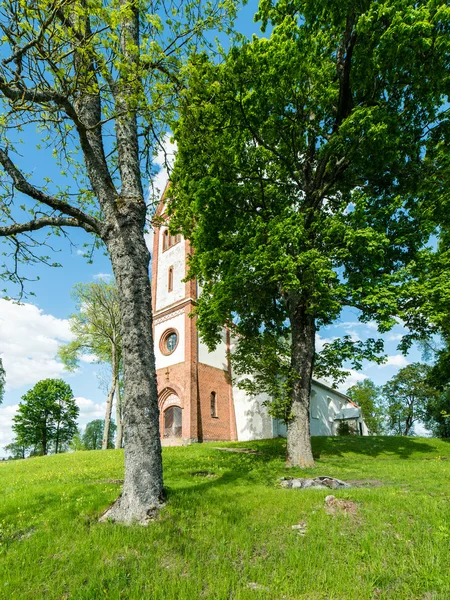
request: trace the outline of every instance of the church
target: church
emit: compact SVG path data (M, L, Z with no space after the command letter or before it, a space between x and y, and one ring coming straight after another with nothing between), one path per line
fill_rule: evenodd
M286 435L286 425L269 415L265 403L270 398L262 395L255 397L238 388L233 382L230 362L228 356L231 342L229 332L224 329L223 339L212 353L200 339L196 329L195 319L188 316L193 312L198 293L196 280L182 282L187 273L187 258L191 251L189 242L180 235L171 235L166 224L164 195L155 213L160 225L154 227L152 265L153 329L160 415L160 428L163 444L183 444L206 441L242 441L271 438ZM356 435L369 435L359 407L343 394L321 381L313 380L310 405L310 426L312 435L336 435L341 422L345 422Z

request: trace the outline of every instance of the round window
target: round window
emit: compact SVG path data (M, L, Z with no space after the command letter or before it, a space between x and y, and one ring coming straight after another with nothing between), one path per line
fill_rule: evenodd
M173 329L170 329L165 331L161 337L160 344L160 348L162 353L166 355L173 353L177 346L179 340L177 331Z

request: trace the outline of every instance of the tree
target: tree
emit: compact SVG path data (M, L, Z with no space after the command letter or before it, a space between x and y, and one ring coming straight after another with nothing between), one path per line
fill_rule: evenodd
M292 2L261 0L258 17L273 26L270 38L243 41L224 54L220 63L195 54L188 68L189 79L175 132L178 149L170 193L171 227L190 239L194 251L190 261L190 276L198 279L203 288L196 312L200 334L211 348L219 341L221 329L225 323L235 335L238 373L249 374L256 364L271 368L259 378L270 394L275 383L288 424L287 454L290 465L313 466L309 427L309 403L312 373L338 375L345 362L380 356L382 345L375 339L364 344L347 337L328 343L320 354L315 351L316 330L336 320L345 305L357 309L361 321L375 320L383 333L395 323L399 285L409 276L406 268L434 230L418 200L426 185L422 183L430 131L449 116L444 103L449 70L441 49L448 48L449 9L431 2L325 3L314 0ZM286 340L291 341L286 365L284 349ZM278 360L281 376L271 377Z
M86 449L83 442L81 430L77 429L71 441L69 446L70 450L75 451L81 451L86 450Z
M101 449L107 449L111 434L111 415L114 396L116 397L116 419L117 425L116 448L122 448L122 431L123 415L120 388L120 377L122 358L122 344L118 289L115 284L110 284L102 281L98 283L78 284L74 287L73 296L76 302L77 313L70 316L70 328L74 336L73 340L59 349L59 355L68 370L75 370L79 365L80 356L93 354L100 362L106 362L111 365L111 382L107 399L102 440Z
M432 432L435 437L450 438L450 387L448 386L442 390L438 390L434 396L426 403L424 421L427 428Z
M380 389L371 379L365 379L362 381L358 382L347 390L347 394L362 410L364 420L369 430L372 435L382 435L385 429L383 408L380 401Z
M3 33L0 69L0 97L2 108L0 127L0 164L3 168L0 233L11 245L12 266L4 270L4 278L24 284L24 275L19 269L21 262L32 264L38 259L50 264L50 259L44 255L49 240L40 230L67 236L71 228L80 228L93 236L93 244L107 249L119 291L125 387L124 427L126 443L123 493L105 517L124 522L145 522L158 511L164 497L152 328L151 297L149 278L149 254L144 237L147 209L144 193L152 176L152 155L160 148L168 117L176 110L176 98L182 82L179 74L184 55L192 46L205 44L204 30L228 27L235 10L235 0L204 2L197 0L181 3L170 0L137 1L133 0L43 0L38 3L20 0L4 4L0 10L0 20ZM57 185L43 174L23 172L28 160L21 159L17 149L17 131L37 128L42 134L41 152L51 148L67 184Z
M18 443L25 446L32 446L41 454L46 456L53 447L55 453L59 453L66 444L68 444L77 430L77 425L76 421L79 411L74 399L70 386L61 379L46 379L39 382L23 396L16 415L13 419L14 423L12 427Z
M82 438L84 447L87 450L94 450L103 449L104 424L104 420L97 419L88 423ZM114 422L111 422L110 425L107 443L107 448L114 448L114 434L117 428Z
M16 439L12 439L14 440L9 444L4 447L5 451L9 454L12 459L24 459L28 450L28 447Z
M382 388L382 392L391 431L396 435L408 436L414 433L413 427L416 422L420 421L424 422L426 418L426 405L436 397L436 390L429 385L426 381L427 374L429 373L429 368L426 364L414 363L403 368L386 384Z

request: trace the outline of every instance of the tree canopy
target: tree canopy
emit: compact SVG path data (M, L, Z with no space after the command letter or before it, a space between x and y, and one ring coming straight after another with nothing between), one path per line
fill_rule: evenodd
M46 379L39 382L23 396L17 412L13 419L14 423L12 428L15 434L17 445L33 448L34 453L46 455L52 451L58 453L62 451L70 441L77 430L77 420L79 409L75 402L70 386L61 379Z
M429 385L426 379L429 369L426 364L414 363L403 368L382 387L382 393L389 422L390 431L395 435L401 435L405 436L414 434L414 423L426 421L426 408L437 396L436 390Z
M83 447L87 450L97 450L102 449L103 445L104 428L105 426L104 420L100 419L96 419L88 423L82 437ZM107 443L107 448L114 448L114 435L117 429L115 423L111 421L109 428L109 433Z
M199 331L211 348L216 344L225 323L236 334L237 369L246 375L259 363L273 371L278 360L281 378L264 377L271 393L274 380L286 403L283 411L289 420L287 450L289 463L307 467L313 464L309 435L309 400L312 371L335 376L345 363L379 356L383 345L373 338L364 343L346 337L327 344L322 353L315 353L315 331L337 319L345 305L356 308L362 321L375 320L384 332L396 322L399 287L411 274L407 268L434 231L435 223L428 218L424 205L428 199L425 176L432 178L433 168L425 169L435 127L449 119L446 103L449 79L450 9L431 0L419 2L391 0L381 3L299 1L294 3L261 0L257 17L273 27L269 38L245 40L224 52L220 63L200 54L193 57L187 68L188 84L174 131L178 150L171 191L172 228L180 228L195 249L190 261L190 275L199 279L203 289L197 309ZM290 346L286 362L286 339Z

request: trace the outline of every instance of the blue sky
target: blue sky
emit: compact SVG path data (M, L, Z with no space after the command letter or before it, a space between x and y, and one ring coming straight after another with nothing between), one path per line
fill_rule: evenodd
M12 419L22 395L39 380L48 377L62 377L70 384L80 407L80 425L104 416L106 394L100 382L108 376L105 368L98 364L82 363L80 368L74 375L65 371L56 356L58 345L70 341L70 333L67 319L75 307L70 295L74 284L81 282L85 283L111 277L112 271L109 259L100 250L95 253L92 265L83 256L83 244L89 241L89 236L83 232L74 230L71 234L71 244L59 238L54 242L58 251L54 259L62 264L62 268L51 268L35 264L28 273L34 278L39 277L39 281L28 284L28 291L34 294L19 305L6 300L0 300L0 351L7 374L7 386L3 404L0 408L0 456L4 455L3 446L10 442L12 437L11 427ZM420 360L420 353L415 348L405 359L396 348L403 328L399 325L384 336L388 360L385 365L365 364L360 374L353 372L347 384L351 384L368 376L378 384L382 384L409 362ZM52 147L46 151L35 149L40 137L32 131L28 131L23 135L25 144L24 155L19 164L32 176L32 180L37 186L42 185L44 176L52 179L54 184L71 184L61 178L59 171L51 156ZM362 324L357 321L357 312L346 308L338 323L319 331L318 347L329 339L347 334L361 340L377 336L374 324ZM253 15L258 3L252 0L242 9L237 22L238 29L247 35L258 32L258 26L253 23ZM162 190L167 175L162 168L157 178L157 187ZM162 155L156 158L156 164L162 165Z

